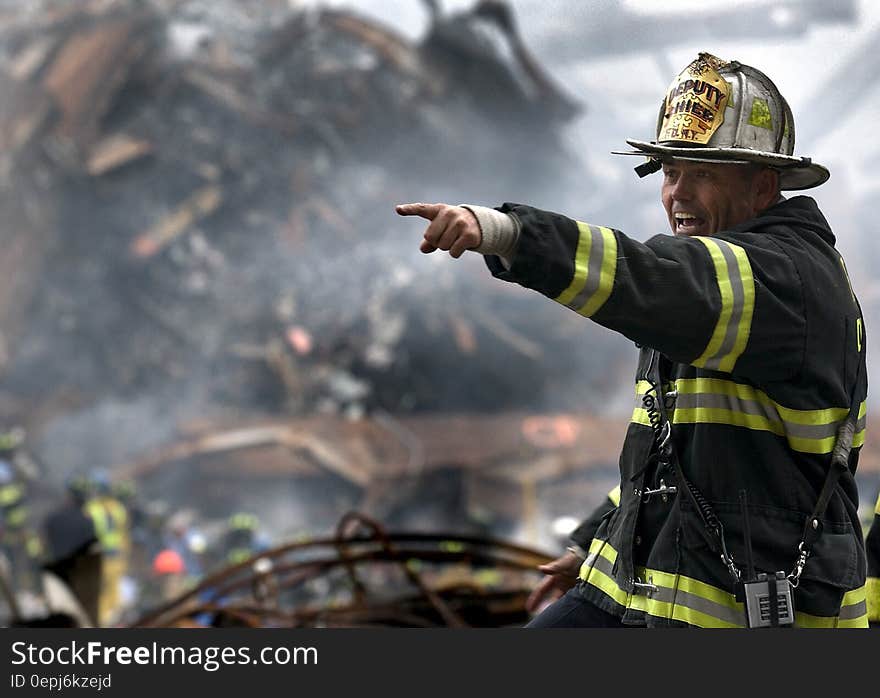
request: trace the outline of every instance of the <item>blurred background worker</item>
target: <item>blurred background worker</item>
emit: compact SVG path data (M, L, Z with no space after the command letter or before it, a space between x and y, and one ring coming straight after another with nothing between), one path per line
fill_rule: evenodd
M0 458L0 556L5 557L9 565L11 580L14 588L33 590L36 584L38 566L42 551L42 545L38 535L30 525L26 486L23 479L18 474L12 462L5 457L9 453L1 453Z
M80 627L94 626L99 616L99 605L102 577L102 554L92 518L84 512L84 505L88 499L89 483L84 476L68 477L65 499L58 508L50 511L45 522L46 558L43 585L50 610L63 610L74 617ZM58 585L63 585L75 599L75 606L55 600L64 592Z
M232 565L238 564L261 552L268 549L268 543L259 532L259 519L253 514L245 512L238 512L229 517L225 533L221 539L221 548L225 554L223 564Z
M90 479L90 495L84 506L84 511L92 520L101 549L103 559L102 563L101 586L98 615L98 622L101 626L112 624L117 618L122 606L122 582L126 572L131 548L128 516L124 505L113 495L109 476L103 469L93 472Z
M157 598L150 597L151 601L156 602L161 601L166 602L174 599L186 591L188 587L186 566L182 557L177 551L171 548L162 549L154 558L152 565L152 573L160 590L161 595Z

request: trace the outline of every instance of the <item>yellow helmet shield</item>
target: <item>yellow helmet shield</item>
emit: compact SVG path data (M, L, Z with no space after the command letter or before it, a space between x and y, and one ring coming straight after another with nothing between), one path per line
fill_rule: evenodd
M684 142L696 145L707 145L715 132L724 121L724 113L730 99L731 87L718 72L728 63L708 53L700 53L698 57L675 78L667 93L664 112L662 116L657 135L658 142Z

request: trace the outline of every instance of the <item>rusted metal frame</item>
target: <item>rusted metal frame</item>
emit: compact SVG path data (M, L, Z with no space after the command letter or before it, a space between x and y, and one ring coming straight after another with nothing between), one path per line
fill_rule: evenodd
M362 513L354 512L347 512L341 519L336 532L341 536L349 522L368 527L380 541L384 549L392 559L399 560L401 567L406 575L450 627L468 627L463 619L456 613L422 580L421 575L407 563L407 558L402 558L391 542L385 530L378 522ZM342 550L338 546L337 550Z
M287 544L266 552L256 554L242 562L209 575L195 587L181 596L160 606L138 620L136 624L148 623L187 599L215 586L238 573L249 569L258 558L266 558L274 561L288 554L313 548L334 547L338 542L336 537L327 537ZM388 535L393 542L440 543L451 540L470 546L486 547L509 554L526 558L523 562L505 561L509 565L532 569L538 565L549 562L552 558L533 549L489 537L468 535L421 533L392 533ZM346 541L348 545L376 543L374 537L362 536L350 538ZM427 551L414 551L409 555L413 557L424 556ZM450 559L460 559L460 554L447 554ZM276 569L293 570L294 566ZM315 564L313 560L298 564Z
M534 567L525 563L503 559L498 560L485 553L475 552L464 554L456 552L401 549L392 554L383 548L349 555L349 561L354 565L371 562L376 563L387 563L399 565L402 560L417 559L429 562L442 563L460 562L463 557L467 557L472 562L510 569L521 572L533 572ZM148 625L166 625L170 622L164 615L173 611L171 618L176 618L192 614L192 606L187 606L186 601L200 591L210 591L217 597L227 596L253 585L256 577L265 577L266 573L228 580L227 584L205 588L203 584L172 601L153 613L134 622L133 627ZM293 572L290 579L281 578L276 580L281 588L288 591L305 582L343 564L342 560L337 557L320 560L301 561L275 567L271 574L277 578L284 573ZM362 605L368 606L366 598L359 601ZM234 576L231 572L224 576L229 577Z

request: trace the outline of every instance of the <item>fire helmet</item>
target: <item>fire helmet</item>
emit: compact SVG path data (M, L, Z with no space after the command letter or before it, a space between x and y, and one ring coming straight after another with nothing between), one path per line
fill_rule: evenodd
M179 553L172 549L164 549L155 556L152 566L153 573L158 576L177 574L182 574L185 570L185 565Z
M797 190L819 186L830 177L829 171L809 158L794 156L795 129L790 107L770 78L755 68L733 61L725 61L707 53L702 53L672 81L660 108L654 141L626 140L635 150L615 154L648 156L649 162L635 169L641 177L660 169L663 158L674 158L694 161L762 164L779 171L780 189Z

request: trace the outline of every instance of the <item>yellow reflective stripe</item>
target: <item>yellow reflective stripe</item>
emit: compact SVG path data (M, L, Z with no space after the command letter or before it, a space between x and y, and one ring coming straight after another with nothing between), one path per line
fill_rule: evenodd
M588 570L585 576L580 577L585 582L599 589L617 603L622 606L629 607L633 597L618 586L614 580L603 572L594 567Z
M855 448L864 445L866 433L866 424L854 434L852 446ZM857 419L860 421L865 418L867 409L866 401L863 401L860 406Z
M107 528L108 528L103 509L98 502L93 500L86 503L84 508L87 515L92 519L95 530L96 536L100 541L106 533Z
M613 565L617 557L617 551L605 541L594 538L590 545L588 557L581 566L579 573L579 578L597 588L622 606L628 606L630 594L619 587L613 579L596 565L597 557L607 561L609 568Z
M580 578L626 608L644 612L655 617L682 621L698 627L721 628L745 627L744 607L731 593L691 577L642 567L636 568L635 573L639 579L648 580L657 590L650 595L627 593L606 571L599 569L600 564L610 570L617 557L617 551L606 541L595 539L590 544L590 554L580 569ZM796 612L795 623L796 627L867 627L869 617L865 611L866 587L861 587L844 593L839 616L825 617Z
M586 282L589 261L592 244L592 236L588 224L577 222L579 234L574 263L574 272L572 280L568 287L558 296L554 300L563 305L568 305L583 288Z
M880 495L878 495L878 497L877 501L875 505L875 509L874 511L875 515L880 515Z
M743 605L736 601L734 595L699 580L681 575L655 570L651 570L646 573L651 575L654 582L689 593L736 611L743 611Z
M715 241L700 236L696 236L707 248L715 266L717 284L721 295L722 305L718 320L706 349L692 364L701 367L711 358L716 355L726 334L728 324L733 308L733 297L726 262L720 249Z
M24 488L20 485L13 483L0 487L0 506L8 506L16 502L22 498L24 494Z
M569 286L553 300L587 317L593 316L607 300L613 288L617 262L617 239L610 229L581 222L576 222L579 234L574 261L574 273Z
M749 338L754 308L755 296L753 273L745 251L741 247L722 240L696 236L706 247L715 268L716 280L721 298L721 307L715 328L703 353L692 362L695 366L727 372L731 372L746 346Z
M745 350L750 334L754 310L755 294L754 279L751 266L744 248L734 245L729 245L733 252L738 266L738 271L743 288L744 297L742 313L736 329L736 337L733 349L721 362L719 370L728 372L732 371L736 362Z
M587 557L582 564L579 571L579 578L586 580L587 576L595 563L596 556L600 556L613 565L617 557L617 551L605 541L595 538L591 542Z
M612 546L608 545L606 541L594 538L591 542L588 552L591 553L596 553L605 548L610 549L611 553L605 555L612 563L616 560L617 554L616 550Z
M774 401L762 391L751 386L723 379L709 378L679 379L673 383L679 395L671 412L673 424L694 424L703 423L722 424L769 432L785 438L792 449L800 452L816 454L831 453L836 442L837 429L848 414L848 408L828 408L816 410L798 410L786 407ZM636 394L639 400L632 416L632 423L650 426L650 421L646 410L639 406L641 396L651 388L647 381L637 381ZM863 446L866 426L862 425L854 435L853 447ZM860 422L866 413L866 402L862 401L858 413Z
M27 509L23 505L9 510L5 514L5 523L12 528L19 528L24 524L27 518Z
M124 532L120 527L120 522L118 518L119 513L112 504L98 499L88 501L85 507L86 512L92 520L94 524L96 536L105 552L118 552L124 547Z
M105 501L106 510L116 526L123 527L127 525L128 521L128 515L126 510L122 504L115 500L111 499Z
M42 543L38 537L34 536L29 536L25 544L25 549L28 555L32 558L38 558L43 552L43 548Z
M866 609L866 599L867 589L865 585L856 589L847 591L844 595L841 604L841 611L839 615L830 617L816 616L796 611L795 618L795 627L812 628L868 628L869 614ZM856 615L848 618L855 609Z
M698 408L682 408L676 409L674 423L684 423L688 424L705 423L723 424L744 427L754 430L769 431L780 436L786 435L784 429L780 423L772 422L765 417L722 408Z
M868 577L866 581L866 591L867 617L870 622L880 622L880 578L876 577Z
M576 312L589 318L598 311L607 300L611 293L616 272L617 258L617 241L612 231L605 227L599 227L599 231L604 239L603 252L598 287L587 303Z
M616 485L608 494L607 497L615 506L619 506L621 495L621 489L620 485Z
M866 431L864 427L863 429L856 433L853 438L853 442L852 447L859 447L864 445Z
M710 615L706 613L677 604L655 600L639 595L632 598L631 608L642 611L656 617L681 621L697 627L708 628L743 628L745 623L736 624Z

